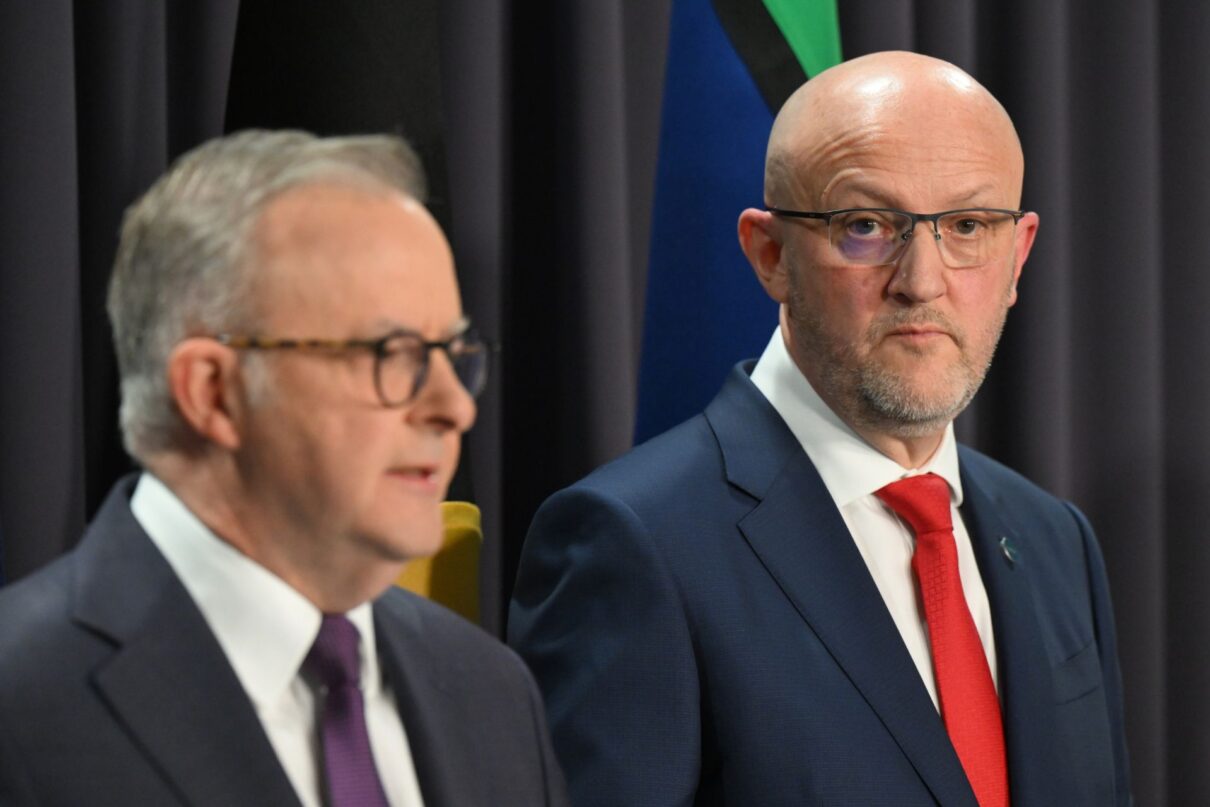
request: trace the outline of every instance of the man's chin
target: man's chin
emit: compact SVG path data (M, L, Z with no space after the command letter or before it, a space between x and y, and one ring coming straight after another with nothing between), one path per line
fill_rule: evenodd
M950 377L962 362L962 355L952 338L947 335L934 335L929 340L919 343L897 339L885 340L868 354L863 364L879 373L898 377L907 385L923 387L941 377Z
M440 512L430 515L399 515L397 521L379 525L378 529L363 531L363 541L383 562L402 563L419 558L429 557L440 551L443 543L443 529Z
M427 532L423 535L419 535L413 532L404 540L394 542L387 547L387 553L392 561L405 563L412 560L427 558L437 554L441 550L443 542L442 532L438 529L435 534Z
M938 385L936 374L930 378L904 377L884 372L865 376L859 386L859 395L871 420L888 431L904 437L924 436L943 429L965 408L973 394L964 385L960 388L952 384Z

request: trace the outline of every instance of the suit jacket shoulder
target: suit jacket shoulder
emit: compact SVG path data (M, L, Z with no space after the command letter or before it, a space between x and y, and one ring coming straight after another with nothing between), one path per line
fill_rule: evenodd
M0 804L70 805L88 803L137 804L297 803L297 798L239 681L194 603L129 510L134 477L122 480L108 498L77 548L48 567L0 592L0 746Z

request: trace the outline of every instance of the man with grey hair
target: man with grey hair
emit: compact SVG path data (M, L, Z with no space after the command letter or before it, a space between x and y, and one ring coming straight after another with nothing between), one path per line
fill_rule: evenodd
M0 593L0 804L460 805L563 804L566 798L534 684L515 654L458 616L392 586L407 559L434 553L441 543L440 509L486 373L487 351L463 314L449 246L423 204L423 175L413 152L399 138L376 136L323 139L299 132L249 131L210 141L182 158L126 213L109 298L120 369L124 444L145 470L118 483L74 552Z
M1131 801L1116 646L1104 566L1089 524L1079 512L989 458L956 443L952 425L983 380L1037 231L1038 214L1020 210L1024 158L1012 122L989 92L952 64L916 54L880 52L825 70L796 91L777 115L768 143L764 205L739 214L738 240L761 285L780 306L780 322L758 362L738 365L705 412L550 498L538 513L525 543L509 618L509 639L532 667L546 698L555 746L576 805L877 805L1121 805Z

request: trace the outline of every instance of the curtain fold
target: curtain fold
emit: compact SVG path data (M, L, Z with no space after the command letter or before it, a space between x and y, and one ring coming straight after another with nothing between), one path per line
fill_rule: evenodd
M5 527L3 550L7 575L11 580L49 561L73 543L83 525L84 489L80 315L79 238L75 68L72 4L66 0L49 0L43 3L6 5L0 25L0 101L4 123L0 128L0 507Z

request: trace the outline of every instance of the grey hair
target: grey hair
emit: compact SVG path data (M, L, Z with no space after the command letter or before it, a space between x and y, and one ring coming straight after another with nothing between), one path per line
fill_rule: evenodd
M381 192L394 191L423 202L426 194L423 170L416 154L400 137L381 135L322 138L300 131L247 130L212 140L182 156L125 214L108 296L108 312L112 323L121 384L120 422L124 444L130 456L143 461L157 452L186 446L191 437L170 393L165 369L173 347L187 337L249 327L253 312L250 292L256 268L252 247L256 226L268 203L284 192L304 185L333 184Z

